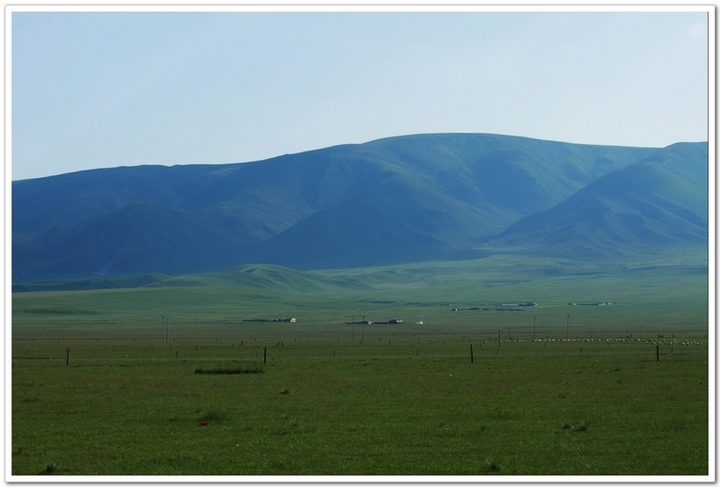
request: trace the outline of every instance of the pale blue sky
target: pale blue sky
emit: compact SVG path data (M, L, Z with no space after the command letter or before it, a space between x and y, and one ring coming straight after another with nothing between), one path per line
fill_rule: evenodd
M581 143L662 147L675 142L707 140L707 12L536 12L388 13L324 12L120 13L18 12L12 14L12 180L32 178L93 168L132 165L243 162L342 144L413 133L476 132L508 134Z

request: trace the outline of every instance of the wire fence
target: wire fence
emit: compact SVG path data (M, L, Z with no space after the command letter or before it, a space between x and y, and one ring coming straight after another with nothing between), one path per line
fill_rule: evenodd
M214 336L206 327L201 334L191 328L176 329L159 337L139 328L133 334L92 336L92 331L69 333L49 338L34 336L13 336L12 356L14 367L46 360L53 364L78 365L161 363L187 361L195 363L218 362L260 363L359 360L458 360L472 362L505 358L536 360L544 357L578 359L611 359L617 361L683 361L708 359L707 334L647 334L621 335L617 333L568 338L557 335L533 336L506 334L503 330L479 332L414 333L400 329L357 330L349 337L345 330L305 331L300 328L266 330L262 333L239 334L237 330L217 330Z

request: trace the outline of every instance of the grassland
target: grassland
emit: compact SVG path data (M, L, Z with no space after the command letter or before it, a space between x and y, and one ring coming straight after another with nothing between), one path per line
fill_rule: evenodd
M58 475L480 475L678 475L703 476L709 473L707 279L692 261L670 268L649 258L645 265L577 269L561 262L513 268L511 262L442 263L300 276L266 267L178 279L171 285L121 289L19 293L13 295L12 364L12 472L13 476ZM363 316L372 320L403 319L402 325L349 325ZM538 307L503 309L502 304L537 300ZM297 316L299 323L258 322L284 316ZM250 373L194 373L198 371L254 371ZM255 276L247 286L242 273ZM264 287L258 273L273 283ZM586 305L602 301L613 305Z

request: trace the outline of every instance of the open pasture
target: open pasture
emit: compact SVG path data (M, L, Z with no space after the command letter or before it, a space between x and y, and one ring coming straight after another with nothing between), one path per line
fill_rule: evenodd
M343 318L304 320L298 323L200 322L193 318L164 327L161 319L150 325L94 324L15 327L12 342L12 475L666 475L708 475L708 343L704 328L672 327L603 326L598 314L612 310L577 306L569 319L558 311L476 313L415 309L411 320L397 325L349 325ZM249 371L254 373L194 373L198 371ZM415 324L418 316L427 318L423 325Z
M176 278L154 287L14 293L12 312L12 475L70 475L697 475L709 475L709 368L707 272L701 273L702 255L677 267L651 261L632 269L583 267L567 269L565 263L495 258L459 263L438 263L359 270L300 274L274 267L241 268L215 274ZM403 324L346 324L363 320L403 319ZM502 303L539 302L537 307L502 307ZM285 317L297 317L297 324L267 321Z

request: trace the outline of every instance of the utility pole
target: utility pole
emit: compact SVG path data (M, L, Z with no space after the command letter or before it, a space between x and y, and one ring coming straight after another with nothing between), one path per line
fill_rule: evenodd
M351 323L352 333L352 341L354 341L354 327L355 319L354 315L352 316L349 315L344 317L348 318L346 317L351 317L352 319Z
M567 316L567 321L566 325L567 329L566 335L566 339L569 339L569 313Z
M536 323L536 318L534 314L533 319L533 340L537 339L536 338L536 331L535 327Z

